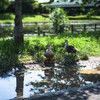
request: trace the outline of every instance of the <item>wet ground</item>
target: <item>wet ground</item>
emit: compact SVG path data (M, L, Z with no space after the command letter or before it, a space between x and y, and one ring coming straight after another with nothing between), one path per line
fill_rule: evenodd
M65 90L56 92L54 93L48 93L43 95L39 95L33 96L29 98L15 99L18 100L100 100L100 83L98 83L94 85L90 85L78 88L75 88L71 89L73 88ZM14 98L13 100L15 100Z
M52 98L52 94L53 92L57 93L57 91L72 89L71 91L75 88L83 87L87 85L91 86L92 85L98 82L100 82L100 73L88 74L85 72L89 72L87 71L84 72L86 73L82 73L83 69L84 70L90 69L90 71L92 66L92 69L97 67L98 66L99 68L100 62L100 57L90 57L89 60L79 61L77 66L67 66L59 65L59 67L56 63L55 67L51 66L52 67L40 67L40 65L38 64L33 64L31 63L24 66L27 68L21 71L17 70L17 69L10 72L5 77L5 75L0 77L0 100L12 99L16 97L22 98L29 97L35 95L43 94L48 93L50 92L51 94L44 99L40 98L40 100L67 100L71 100L74 98L76 98L78 95L77 99L73 99L75 100L78 100L79 97L80 100L80 97L77 93L73 91L72 94L63 91L64 92L59 92L57 96L56 94L55 97L53 97L53 99L49 99L47 98L49 97ZM84 90L80 90L79 93L80 95L87 95L82 97L86 98L89 94L88 93L86 94L83 92L82 91ZM73 93L75 94L73 98L72 96L72 95ZM68 94L70 97L71 99L70 99L69 99ZM86 99L81 99L82 100L88 100ZM97 89L94 93L98 91ZM64 99L65 96L67 99ZM44 95L43 98L45 98L45 97ZM84 67L79 67L82 66ZM51 95L51 97L49 96ZM62 94L62 98L61 96ZM59 98L60 96L60 99Z

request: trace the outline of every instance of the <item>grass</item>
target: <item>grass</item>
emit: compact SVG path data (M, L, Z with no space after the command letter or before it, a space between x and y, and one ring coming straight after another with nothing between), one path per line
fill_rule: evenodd
M23 22L50 22L50 19L48 17L44 17L41 15L23 15L22 18ZM87 16L85 15L78 15L76 16L68 16L70 20L70 22L91 22L91 19L93 21L97 21L97 23L99 19L100 21L100 16L91 16L91 18L87 18ZM14 20L15 16L16 15L7 13L5 14L0 14L0 23L14 23Z
M34 15L32 16L27 16L23 17L23 22L49 22L50 21L49 18L44 17L40 15Z
M5 14L0 14L0 23L13 23L14 22L14 18L15 18L14 14L11 14L7 13Z
M40 15L23 15L22 17L22 21L25 22L49 22L50 21L49 18L44 17ZM13 23L14 21L15 15L13 14L0 14L0 23Z
M96 22L100 21L100 16L92 16L89 18L87 18L87 15L77 15L75 16L68 16L68 17L70 20L70 22L92 22L90 21L95 22Z
M70 34L54 35L44 36L46 37L40 36L36 36L24 37L25 40L24 45L15 46L13 39L1 38L0 41L0 70L1 72L7 70L9 68L15 67L16 66L20 66L20 63L30 60L34 60L38 62L43 64L44 60L45 60L44 53L46 49L48 44L51 44L52 50L54 51L55 57L54 55L55 60L57 63L61 62L66 65L75 63L77 60L82 59L88 59L88 56L92 56L90 55L96 56L100 56L100 31L95 32L82 33ZM67 39L69 41L69 45L72 45L76 47L78 51L76 55L68 55L64 48L65 43L63 42ZM34 48L34 45L36 45L40 48Z
M69 18L75 18L78 19L76 18L84 19L88 19L87 16L88 15L78 15L74 16L69 16ZM91 16L90 19L93 18L100 18L100 16Z

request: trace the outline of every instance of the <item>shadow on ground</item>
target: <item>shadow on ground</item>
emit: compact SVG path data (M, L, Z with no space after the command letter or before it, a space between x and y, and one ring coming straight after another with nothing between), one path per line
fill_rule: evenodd
M49 96L44 96L32 99L35 100L99 100L100 96L100 90L99 92L100 88L100 83L97 85L89 87L85 87L84 89L72 89L66 92L60 93L56 93Z

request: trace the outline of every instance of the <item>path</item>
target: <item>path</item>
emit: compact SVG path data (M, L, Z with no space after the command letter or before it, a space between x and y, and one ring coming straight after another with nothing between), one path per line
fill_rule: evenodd
M90 56L88 60L80 60L77 64L81 65L79 66L84 66L84 69L92 69L98 67L100 67L100 56Z

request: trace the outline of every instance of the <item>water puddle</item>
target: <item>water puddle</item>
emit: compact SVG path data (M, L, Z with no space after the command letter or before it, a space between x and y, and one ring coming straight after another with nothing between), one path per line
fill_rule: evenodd
M96 82L100 81L99 76L100 78L100 75L95 74L91 75L92 74L86 75L88 74L81 74L77 72L79 72L78 69L72 68L56 67L50 68L51 67L47 68L35 69L30 70L26 70L18 72L10 72L9 71L8 76L4 77L0 77L0 100L11 99L17 97L25 97L30 96L36 94L40 94L50 92L58 91L63 89L67 89L69 88L83 86L87 84L92 84Z

